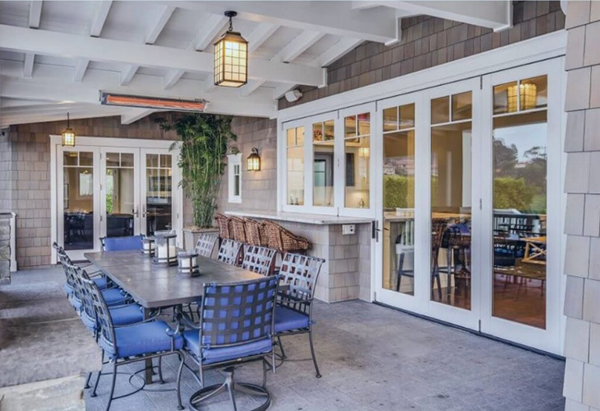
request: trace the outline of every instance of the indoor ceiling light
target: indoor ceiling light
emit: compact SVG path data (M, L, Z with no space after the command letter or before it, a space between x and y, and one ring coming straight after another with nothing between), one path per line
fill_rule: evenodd
M227 31L214 45L214 83L216 86L239 87L247 83L248 63L248 42L243 38L239 32L233 32L232 19L238 14L234 11L226 11L224 16L229 17L229 27Z
M67 128L63 130L62 135L62 146L73 147L75 146L76 135L74 131L70 126L70 116L68 112L67 114Z

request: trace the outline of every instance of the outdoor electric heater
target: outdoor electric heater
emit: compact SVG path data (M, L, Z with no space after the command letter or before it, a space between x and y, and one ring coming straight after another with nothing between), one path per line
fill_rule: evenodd
M100 91L100 101L101 105L143 108L161 110L171 110L197 112L204 112L208 102L202 99L198 100L169 99L167 98L158 98L146 96L141 96L116 94Z

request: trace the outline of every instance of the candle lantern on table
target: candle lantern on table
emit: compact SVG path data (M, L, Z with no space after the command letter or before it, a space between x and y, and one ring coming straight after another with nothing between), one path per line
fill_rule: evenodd
M177 259L176 240L177 234L173 231L157 231L154 236L155 238L155 248L153 261L158 264L169 265L177 265Z
M196 252L188 252L184 251L177 254L178 264L178 273L187 276L195 276L199 274L198 255Z
M144 255L153 256L155 252L155 238L153 237L144 237L143 240L143 245L142 252Z

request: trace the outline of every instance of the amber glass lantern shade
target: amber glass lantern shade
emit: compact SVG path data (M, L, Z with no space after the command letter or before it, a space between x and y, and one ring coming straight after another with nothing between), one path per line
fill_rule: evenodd
M261 160L257 148L252 148L252 153L248 156L247 161L247 170L250 171L260 171L261 164Z
M237 13L228 11L224 14L230 18L230 25L228 30L214 45L214 83L216 86L235 87L241 87L247 83L248 75L248 42L243 38L239 32L234 32L232 25L232 17L236 17Z
M70 120L69 113L67 113L67 128L63 130L62 135L62 146L71 147L75 147L76 135L74 131L70 126Z

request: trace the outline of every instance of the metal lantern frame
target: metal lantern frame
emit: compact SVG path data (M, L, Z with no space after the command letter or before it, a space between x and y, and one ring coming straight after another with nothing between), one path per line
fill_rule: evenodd
M166 265L177 265L176 233L171 231L164 232L155 232L154 236L155 240L155 249L153 257L153 262L157 264Z
M190 277L199 275L199 271L198 254L192 251L190 252L185 251L177 253L178 269L178 273Z
M251 154L248 156L247 161L247 170L250 171L260 171L261 167L261 159L259 155L258 149L254 147L253 149L252 147Z
M225 16L229 18L229 28L225 33L214 45L214 82L215 86L233 87L240 87L246 84L248 80L248 42L242 37L240 33L233 30L232 18L238 15L235 11L226 11Z
M62 146L65 147L75 147L76 139L76 135L74 131L70 126L70 115L71 114L67 113L67 128L63 130L61 134L62 136Z

